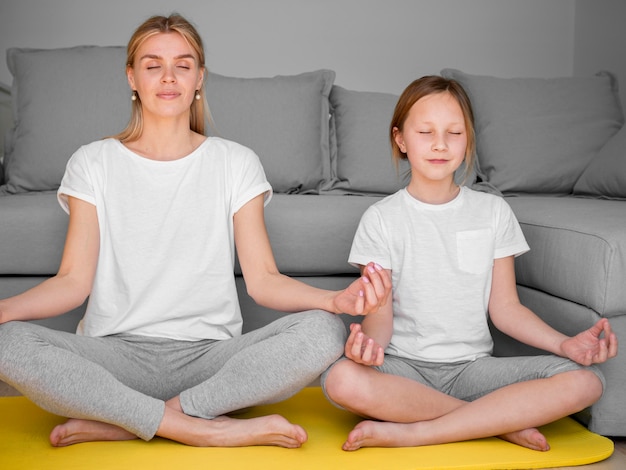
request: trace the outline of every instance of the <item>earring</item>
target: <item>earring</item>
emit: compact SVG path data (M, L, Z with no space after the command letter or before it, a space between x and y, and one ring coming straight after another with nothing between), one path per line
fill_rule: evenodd
M136 90L133 90L131 97L132 102L137 100L137 94Z
M195 95L195 99L199 101L201 98L201 96L199 90L197 90Z

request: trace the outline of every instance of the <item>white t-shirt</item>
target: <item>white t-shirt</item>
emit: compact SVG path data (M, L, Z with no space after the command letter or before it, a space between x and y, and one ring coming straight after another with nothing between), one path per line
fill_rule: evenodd
M241 334L242 319L233 275L235 254L232 217L245 203L265 192L266 204L271 197L272 191L257 155L247 147L219 138L208 138L191 154L175 161L154 161L135 154L115 139L106 139L81 147L70 159L58 193L59 203L68 212L67 196L73 196L96 206L100 233L100 248L97 269L86 313L78 328L78 334L102 336L123 332L140 335L187 340L224 339Z
M491 354L493 345L487 322L487 310L490 292L494 259L521 254L529 249L519 225L512 211L503 198L462 187L457 197L449 203L438 205L425 204L415 199L404 189L376 203L365 212L356 233L349 259L349 263L363 265L373 261L392 271L393 295L393 336L385 352L399 356L431 362L450 362L470 360Z

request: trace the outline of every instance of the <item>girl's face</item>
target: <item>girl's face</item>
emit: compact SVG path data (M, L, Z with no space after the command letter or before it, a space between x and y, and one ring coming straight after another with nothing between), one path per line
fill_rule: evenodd
M453 96L447 92L426 95L417 101L411 108L401 131L395 128L394 133L395 140L401 151L406 153L411 167L412 179L447 182L452 182L454 172L461 164L465 158L467 143L467 133L464 116L461 107Z
M203 70L199 63L197 55L181 34L174 32L170 33L159 33L148 38L138 49L133 65L127 69L128 80L132 89L136 90L141 100L144 119L151 116L164 117L177 117L183 115L188 116L191 104L195 97L196 91L202 86Z

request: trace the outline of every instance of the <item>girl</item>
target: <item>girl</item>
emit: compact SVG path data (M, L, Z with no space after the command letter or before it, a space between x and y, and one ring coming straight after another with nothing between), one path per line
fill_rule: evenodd
M133 111L128 127L120 135L84 146L71 157L57 196L69 215L67 241L58 274L23 294L0 301L0 378L52 413L72 418L51 431L50 440L55 447L96 440L150 439L156 435L197 446L274 445L297 448L308 439L305 430L277 415L243 421L229 418L223 414L253 405L284 400L314 379L340 355L346 333L342 321L329 313L366 314L376 310L391 287L387 274L371 265L365 275L340 293L316 289L278 273L264 224L263 208L272 193L257 156L250 150L227 140L204 137L204 52L199 34L183 17L152 17L138 28L128 44L127 77L132 91ZM260 304L285 311L318 310L286 316L263 328L241 336L241 317L233 275L235 245L249 294ZM77 335L52 330L22 321L55 316L81 305L88 295L89 303Z
M332 366L322 377L325 392L331 401L361 416L378 420L359 422L342 447L352 451L364 446L412 446L436 444L498 435L521 445L542 451L549 448L545 438L535 427L582 410L600 398L604 384L601 372L590 364L599 363L617 355L617 341L606 318L571 339L554 330L518 301L514 271L514 257L529 249L512 211L502 198L455 184L454 173L465 161L466 174L473 166L475 150L473 119L469 98L457 82L432 75L413 82L399 98L390 127L390 138L395 161L408 158L411 170L410 185L369 208L363 216L348 261L364 268L370 258L392 274L393 295L377 313L366 316L361 325L353 325L345 347L345 357ZM554 354L536 357L492 358L493 343L488 327L488 315L499 330L521 341Z

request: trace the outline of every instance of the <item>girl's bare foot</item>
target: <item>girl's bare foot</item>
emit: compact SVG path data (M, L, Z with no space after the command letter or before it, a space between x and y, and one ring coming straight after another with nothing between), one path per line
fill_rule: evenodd
M509 442L534 450L541 451L547 451L551 449L544 435L536 428L529 428L522 430L504 434L499 436L498 437Z
M415 423L398 423L371 421L362 421L356 425L354 429L350 432L346 441L341 448L346 451L352 451L360 449L362 447L411 447L421 445L411 429Z
M99 441L113 441L137 439L137 436L115 425L95 421L79 419L69 419L68 421L55 427L52 431L49 438L52 445L56 447L62 447L84 442Z
M362 421L350 432L346 441L341 448L346 451L353 451L363 447L409 447L432 444L425 436L420 436L419 429L419 423L397 423L370 421ZM549 446L544 436L536 428L529 428L524 430L505 434L498 437L513 443L533 450L544 451L549 450Z

